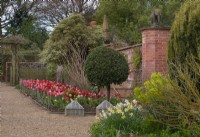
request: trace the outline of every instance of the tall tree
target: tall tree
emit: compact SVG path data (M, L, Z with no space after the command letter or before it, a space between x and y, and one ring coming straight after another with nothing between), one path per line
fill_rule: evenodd
M171 26L171 22L172 22L175 16L176 10L177 12L179 8L183 1L173 1L169 0L167 1L163 1L135 0L119 1L109 0L111 1L100 0L99 5L97 9L96 16L99 23L102 23L103 17L105 15L107 15L109 24L110 24L110 32L112 37L114 38L118 37L119 39L123 39L127 42L131 44L141 42L141 34L140 30L141 28L151 26L151 18L150 18L152 11L156 8L160 8L161 10L162 24L164 26Z
M73 13L78 13L84 16L84 17L87 21L94 13L96 9L98 0L68 0L64 1L52 1L50 2L46 1L40 1L34 9L34 16L36 16L41 24L50 28L53 28L63 19L70 16Z
M37 21L37 24L48 28L51 30L63 19L69 16L74 12L82 14L85 18L87 20L89 20L92 15L93 15L95 11L97 6L98 0L75 0L55 1L50 1L52 2L46 1L33 1L18 0L14 1L2 0L0 2L0 30L0 34L2 34L2 30L7 27L10 26L10 21L16 20L14 18L14 16L17 12L20 13L21 8L24 12L23 8L26 8L28 13L34 17ZM18 14L22 17L24 15L20 14L22 15Z
M6 35L10 34L17 35L15 34L20 34L24 36L26 38L30 40L30 43L26 45L21 46L26 49L30 49L30 46L37 45L34 47L40 47L38 48L42 49L44 43L48 37L48 35L45 29L38 25L35 18L32 14L32 7L33 9L35 5L36 7L36 3L24 3L24 2L19 0L16 4L15 2L16 7L12 9L14 10L12 17L9 21L9 23L7 27L6 28Z
M101 32L98 32L98 28L91 28L91 29L87 27L84 21L84 17L79 14L74 14L69 17L64 19L56 26L54 30L51 34L49 39L46 41L44 50L42 52L42 57L45 62L59 64L65 64L67 59L68 60L72 59L73 50L71 49L77 49L81 50L81 52L87 53L89 49L93 48L102 44L103 43L102 34Z
M186 1L178 13L173 24L171 31L170 39L168 49L168 55L169 73L171 77L172 78L180 82L185 87L183 88L187 90L188 87L184 85L186 85L187 81L180 81L180 79L177 75L177 74L180 70L182 71L187 69L191 75L193 80L194 80L193 84L196 82L197 87L200 92L200 78L199 76L200 68L199 68L195 70L193 68L195 65L199 67L200 65L200 30L199 32L200 26L200 10L199 5L200 7L200 2L199 0L195 0L193 1ZM190 58L194 58L193 60ZM193 61L192 63L191 65L191 61Z
M26 8L26 11L29 12L30 12L32 8L33 8L36 3L36 1L27 1L21 0L11 1L5 0L1 0L0 3L0 35L2 36L6 34L2 32L5 31L5 28L9 27L13 21L14 20L15 20L14 16L18 14L18 16L21 16L23 19L24 14L22 15L20 15L20 10L25 11L23 10L22 9ZM17 18L19 19L19 17Z
M3 28L5 28L8 24L8 22L10 18L11 17L7 16L4 15L10 12L7 10L7 8L9 5L10 4L9 1L1 0L0 3L0 37L4 36L3 35Z
M43 45L46 40L47 40L48 36L48 34L45 28L43 28L37 24L35 19L29 12L26 7L23 7L15 13L12 20L10 22L10 26L7 27L7 31L6 34L15 34L13 35L19 34L23 35L26 38L30 40L29 44L23 45L22 48L26 49L30 49L34 44L36 49L37 47L41 49L43 48Z
M99 7L98 7L96 15L97 17L97 21L100 23L102 23L103 17L105 15L107 15L111 36L112 37L116 38L117 37L125 39L127 42L136 43L135 39L139 39L140 35L139 37L138 34L136 34L138 28L143 27L141 26L147 25L149 24L148 19L149 17L145 15L141 16L141 11L144 11L140 8L143 8L140 2L135 2L138 0L126 1L105 1L101 0L100 3Z

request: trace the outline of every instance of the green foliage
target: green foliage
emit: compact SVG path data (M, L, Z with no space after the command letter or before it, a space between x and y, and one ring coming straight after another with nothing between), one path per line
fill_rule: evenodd
M145 109L140 109L142 108L135 99L134 101L133 99L132 103L126 100L125 103L119 103L113 108L109 108L107 112L103 112L97 117L98 121L91 126L89 131L92 137L99 137L104 136L108 137L119 136L128 137L132 136L145 137L195 137L199 135L200 134L195 134L199 132L199 126L195 126L192 130L190 128L186 129L175 128L171 128L171 126L163 125L164 124L160 121L159 121L152 115ZM162 117L164 121L167 117ZM169 111L167 107L162 110L167 109L167 111ZM152 112L156 109L152 108Z
M92 137L106 136L111 137L117 135L118 131L121 131L121 136L131 136L148 137L195 137L200 136L200 116L199 95L200 97L199 91L195 86L197 81L190 76L192 75L187 68L180 70L177 66L177 75L180 79L180 81L185 83L185 87L183 87L187 89L187 92L182 92L183 88L179 84L177 81L170 80L168 76L163 76L160 74L152 73L151 79L144 84L144 88L141 87L134 90L135 96L140 99L143 106L144 111L140 111L139 117L134 114L132 119L130 123L125 121L130 118L126 114L130 114L135 109L130 107L123 107L108 110L108 113L102 113L103 118L100 117L100 120L91 126L90 133ZM193 59L190 63L190 68L194 71L196 71L198 76L200 75L199 71L200 67ZM117 107L123 106L125 105L117 105ZM135 121L133 120L138 120L139 122ZM124 106L129 106L128 104ZM134 104L138 104L137 102ZM129 110L125 109L129 108ZM120 120L123 119L123 121Z
M110 84L114 83L115 84L119 84L126 80L128 76L129 72L129 69L128 64L126 60L123 55L113 49L105 47L97 47L99 48L95 48L88 56L84 65L84 70L89 82L92 82L90 83L100 87L106 86L107 87L107 91L108 101L110 97Z
M47 79L50 80L55 80L56 76L56 71L57 65L53 63L49 63L51 64L48 64L47 69Z
M43 47L43 45L48 38L48 34L46 30L47 29L42 28L41 26L37 25L36 21L33 16L29 15L25 10L27 9L23 9L21 9L25 11L21 11L26 13L21 15L17 12L14 18L11 22L11 26L7 28L7 33L10 34L15 34L13 35L19 34L23 35L26 39L27 38L30 42L24 45L22 45L22 48L28 50L26 49L30 49L34 47L37 49L37 48L42 49Z
M191 57L198 58L200 51L200 38L199 40L200 33L199 28L200 30L200 17L199 19L200 14L200 10L199 5L200 7L200 2L199 0L195 0L193 1L186 1L183 5L180 10L177 14L175 20L171 29L171 33L170 38L168 49L168 57L169 73L172 78L178 81L179 81L179 77L176 76L177 72L177 68L176 70L175 67L180 67L180 69L186 68L190 68L190 67L188 63L188 59L190 61ZM191 71L191 75L193 73L192 77L195 77L196 80L200 81L200 77L196 77L197 72ZM199 64L200 62L196 60L195 62ZM200 91L200 86L197 85L199 89Z
M28 10L28 9L25 4L23 5L16 10L11 21L10 22L10 27L6 28L8 29L8 33L16 34L17 33L20 31L22 24L23 21L28 20L33 16L31 16L29 15Z
M100 26L97 26L89 28L88 27L89 31L90 35L89 35L91 39L91 44L90 49L97 47L103 44L104 39L103 38L102 27Z
M141 115L142 113L140 110L139 106L135 106L135 105L126 100L126 103L118 103L114 108L110 108L109 107L108 112L102 112L98 118L99 118L99 121L93 124L90 129L90 133L92 137L98 137L102 136L111 137L116 136L119 131L123 136L127 136L131 133L135 133L136 136L139 130L141 130L141 126L143 125L144 119L143 115Z
M29 96L33 99L35 100L42 105L47 108L53 111L58 110L56 111L61 111L63 112L66 106L69 102L66 101L64 97L65 96L58 96L56 97L50 96L43 92L38 92L31 90L29 90L25 88L22 86L20 86L20 88L21 92L27 96Z
M196 76L200 76L199 70L200 68L199 64L194 62L196 61L192 59L189 64L190 68L185 67L184 69L180 70L179 67L175 67L177 74L176 74L179 79L179 81L172 80L167 77L157 76L156 79L154 75L149 81L145 82L144 88L141 87L134 90L135 96L140 99L145 109L149 111L149 113L153 116L155 120L167 126L174 131L180 131L180 132L184 131L185 136L200 136L200 129L199 131L200 123L199 119L200 117L200 112L199 99L200 95L199 90L196 85L200 82L192 77L193 73L190 71L196 72ZM181 132L180 136L183 134ZM184 87L181 86L184 85Z
M97 99L85 97L78 96L77 99L78 102L83 106L91 107L95 107L95 108L106 99L104 98L99 98Z
M18 84L16 85L15 86L16 89L20 89L20 85Z
M184 131L179 131L172 133L174 132L170 131L169 127L168 129L161 130L154 133L146 134L141 137L194 137L190 132L186 131L182 130Z
M74 14L68 18L63 19L57 26L54 30L50 36L50 38L46 41L44 50L43 51L41 55L41 56L45 62L52 62L58 64L63 64L67 62L64 60L71 60L71 55L72 57L73 52L72 48L81 50L83 53L87 53L89 49L99 46L100 43L101 45L103 41L102 38L102 33L100 32L98 27L96 28L88 28L85 24L84 19L81 15L77 14ZM98 30L93 30L96 29Z
M64 111L62 110L64 110L66 106L69 102L66 102L65 98L62 96L59 96L55 97L50 97L49 101L50 100L51 101L47 104L46 105L47 101L46 103L47 99L45 100L44 98L43 100L46 106L48 105L52 107L52 108L56 108L56 109Z
M113 83L115 84L119 84L126 80L128 76L129 71L128 64L126 60L123 55L113 49L105 47L99 47L92 50L92 51L88 56L84 65L84 69L88 79L91 83L96 85L99 86L107 86Z
M171 0L166 1L160 0L156 0L158 1L151 1L150 3L150 7L149 7L151 11L156 8L162 9L161 10L161 26L166 26L170 27L172 24L174 20L176 13L179 11L180 7L186 0L177 1ZM148 2L149 2L149 0L145 0Z
M98 94L98 87L97 86L89 85L88 85L87 89L89 90L87 91L93 92Z
M172 85L170 83L167 77L166 78L159 73L153 73L151 76L150 80L145 82L144 85L144 87L136 87L134 90L134 96L143 103L149 102L152 98L156 98L162 95L166 90L171 88Z
M141 32L140 30L141 28L150 26L151 22L151 20L150 16L153 10L154 9L158 7L161 9L162 13L161 12L162 20L162 26L171 26L171 24L175 16L175 13L178 11L181 4L185 0L181 1L170 1L172 0L167 1L159 0L161 1L137 0L127 0L123 1L105 0L100 0L100 4L98 8L96 13L97 21L102 24L103 16L107 14L108 22L110 26L111 37L119 37L119 39L123 39L130 44L137 43L141 42Z
M142 55L141 51L134 51L133 56L133 61L134 69L138 70L139 69L140 69L142 62Z
M127 42L132 43L137 43L138 41L139 38L141 42L140 36L142 34L137 30L141 27L150 24L150 21L148 21L149 16L143 15L145 16L141 16L141 14L135 14L137 13L141 13L142 9L140 2L135 0L129 1L105 1L101 0L100 2L100 6L98 8L96 13L98 22L102 23L103 17L105 15L107 15L108 21L110 26L111 37L117 37L125 39Z
M21 34L26 38L30 40L30 43L29 43L25 45L23 45L24 50L25 49L29 49L34 46L39 47L37 48L42 49L43 47L43 45L48 38L48 34L46 30L47 29L42 28L35 23L35 19L31 16L27 16L29 17L25 20L25 19L22 20L20 29L19 29L17 33L20 34Z
M122 99L114 97L111 97L109 101L114 107L117 103L118 103L122 101Z
M141 137L145 136L149 134L158 133L162 130L166 129L166 127L159 123L154 121L154 120L146 111L145 112L135 99L131 102L125 99L125 103L119 103L113 108L109 108L107 112L103 112L97 117L98 121L91 126L89 131L92 137L101 137L107 136L105 137L121 136L125 137L136 136Z

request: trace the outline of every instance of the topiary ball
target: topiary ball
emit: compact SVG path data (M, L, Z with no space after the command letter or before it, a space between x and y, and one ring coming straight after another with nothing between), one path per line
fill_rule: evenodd
M102 86L107 86L113 83L116 84L120 84L126 80L128 76L129 72L129 69L128 64L124 56L117 51L113 49L106 47L97 47L89 54L84 65L84 70L89 82L98 86L104 87Z

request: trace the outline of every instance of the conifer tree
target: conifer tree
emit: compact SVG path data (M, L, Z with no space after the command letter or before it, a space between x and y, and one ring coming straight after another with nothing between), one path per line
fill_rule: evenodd
M171 34L168 49L168 59L169 71L171 78L175 79L175 80L179 81L179 79L176 75L178 71L177 68L179 68L179 70L188 69L190 72L193 78L197 80L197 87L199 87L198 85L200 78L196 76L196 73L200 73L198 72L194 72L194 71L190 69L192 64L191 63L191 58L193 58L193 63L198 64L200 63L200 57L199 59L200 49L200 7L200 2L199 0L195 0L191 1L187 0L182 6L176 16L175 20L171 29Z

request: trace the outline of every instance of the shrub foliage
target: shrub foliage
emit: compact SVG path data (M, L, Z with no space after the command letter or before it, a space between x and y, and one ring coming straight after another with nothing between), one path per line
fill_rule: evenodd
M69 17L64 19L59 23L51 34L49 39L46 41L44 49L41 55L43 61L58 64L64 64L67 62L64 60L71 60L71 59L73 52L72 48L75 49L81 49L82 52L86 52L90 49L100 45L103 43L103 38L102 33L98 27L92 29L87 27L84 21L84 18L79 14L73 14L73 15Z
M113 49L105 47L97 47L89 54L86 60L84 67L84 69L88 79L92 84L102 87L106 86L108 91L108 98L109 100L110 90L110 84L114 83L115 84L120 84L127 79L129 73L129 69L128 64L126 60L123 55Z
M134 90L134 96L144 104L149 103L150 100L153 99L154 99L161 96L166 90L168 90L172 88L172 86L169 81L169 77L165 76L165 77L163 76L159 73L153 73L150 80L145 82L143 87L135 87Z
M143 106L150 114L154 116L155 121L156 121L170 127L171 130L176 131L185 131L191 134L193 137L200 136L200 110L199 99L200 95L199 91L196 86L199 82L195 79L190 76L192 75L188 69L186 68L180 71L179 67L175 67L179 81L172 80L168 77L164 77L159 74L153 74L150 81L145 82L144 88L140 87L141 88L135 88L134 93L137 99L142 102ZM189 68L193 71L200 77L200 65L195 64L194 60L191 60L191 64L194 64ZM180 84L185 86L183 88Z
M200 1L198 0L194 0L192 1L187 1L181 6L180 10L176 16L175 20L171 29L171 34L168 49L168 60L170 76L174 79L179 80L178 76L177 78L176 76L177 72L175 68L175 66L179 65L179 68L182 69L185 67L189 68L190 67L187 62L193 55L195 59L199 56L200 48L200 30L199 32L200 26ZM195 73L194 71L190 73L193 73L192 77L196 77L196 79L200 80L200 77L197 77L196 72ZM200 63L200 62L196 60L196 63ZM200 90L200 85L199 88Z

